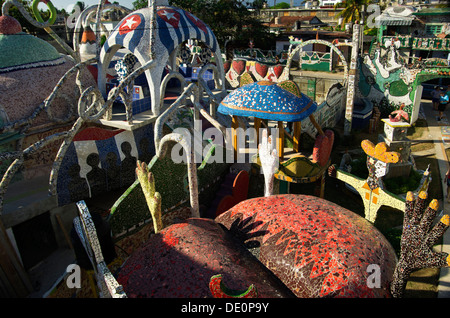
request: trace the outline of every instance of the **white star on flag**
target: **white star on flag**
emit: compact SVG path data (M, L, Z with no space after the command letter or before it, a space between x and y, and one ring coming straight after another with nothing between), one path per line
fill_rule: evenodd
M132 29L133 25L139 22L137 21L136 20L135 22L134 17L130 17L132 18L127 19L124 25L122 26L125 27L129 27L127 28Z
M176 15L172 12L171 12L164 11L160 14L163 15L167 18L168 21L172 19L172 18L177 19L173 16Z

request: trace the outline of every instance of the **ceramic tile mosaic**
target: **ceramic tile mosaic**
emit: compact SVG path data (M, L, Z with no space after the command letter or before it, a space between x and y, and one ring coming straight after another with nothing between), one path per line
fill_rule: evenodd
M267 81L261 81L246 85L236 89L227 95L221 102L218 108L218 113L249 117L253 116L258 118L279 121L287 121L289 122L300 121L313 113L318 105L302 93L300 98L284 89L275 83Z
M190 13L178 8L164 5L157 5L150 7L135 11L125 17L110 35L101 50L99 68L99 88L105 95L105 84L104 79L106 68L114 54L120 47L124 47L136 56L141 65L143 65L152 60L153 55L156 62L151 72L147 74L150 90L152 91L151 98L152 112L157 115L160 113L160 92L161 78L170 55L178 46L189 39L196 39L206 44L216 56L221 56L219 45L213 32L199 19ZM221 77L223 77L223 67L221 58L216 60ZM150 27L154 24L154 28Z
M58 203L61 205L96 196L121 188L125 189L136 180L135 171L137 159L148 163L155 153L153 142L153 131L151 125L132 131L112 130L96 127L87 127L76 134L65 155L58 170L57 183Z
M242 78L247 77L255 78L255 81L263 81L280 82L287 79L288 75L287 68L282 64L273 65L274 63L267 64L259 61L255 61L251 58L237 57L231 61L226 61L224 64L225 79L230 87L235 88L242 86L243 81L247 83L249 81Z
M390 165L399 162L400 154L394 151L389 151L385 142L381 142L374 145L370 140L363 140L360 145L367 156L366 162L369 174L366 179L362 179L344 171L339 169L334 165L330 166L328 170L328 174L352 186L361 196L365 209L365 218L371 222L375 222L379 208L384 205L389 206L402 211L405 209L405 201L401 196L391 193L385 189L383 178L389 170ZM423 179L427 177L424 174Z
M259 259L268 268L288 287L299 297L389 297L389 285L396 263L395 253L390 244L378 230L363 218L333 203L316 197L301 195L293 195L287 194L246 200L219 216L216 221L232 231ZM367 267L372 264L378 264L381 269L381 288L369 288L367 282Z
M441 127L442 140L444 144L446 147L450 145L450 127L448 126L441 126L440 129Z
M414 93L416 89L422 82L426 82L433 79L441 78L448 70L448 68L442 67L434 67L416 64L408 65L401 53L401 47L400 49L394 44L401 39L405 39L405 37L397 37L395 38L386 36L382 38L382 43L374 42L372 46L372 52L366 53L360 58L364 66L359 69L359 78L357 88L358 96L365 99L370 100L373 105L379 108L383 117L387 117L393 112L397 112L397 119L413 123L417 118L420 106L420 94L417 99ZM422 38L417 38L421 42Z
M450 217L446 214L433 226L439 205L437 200L432 200L426 207L427 193L421 192L416 198L411 191L407 195L403 226L403 231L401 241L401 249L399 261L394 274L391 289L393 297L402 297L405 290L407 281L414 270L425 268L437 268L450 266L450 258L448 253L433 251L433 247L441 238L450 225Z
M179 297L186 298L208 298L213 297L209 287L210 279L217 274L222 274L224 284L229 288L235 290L245 290L253 284L256 288L259 297L267 298L294 297L291 291L282 284L237 241L211 219L190 219L184 222L172 225L164 229L160 233L153 236L126 261L118 276L117 280L123 287L128 297L133 298L146 297L167 298Z
M149 166L150 170L154 174L156 190L162 195L162 215L169 214L181 208L189 205L189 189L187 171L187 167L185 163L175 164L171 158L160 158L154 157ZM150 216L144 195L138 181L135 181L117 201L111 209L111 214L109 218L112 230L114 236L120 237L124 232L150 218ZM206 209L214 198L216 192L220 186L220 182L229 169L229 164L210 163L197 170L199 197L200 205Z
M20 24L13 16L0 16L0 48L2 55L0 62L0 126L3 130L2 143L9 143L9 149L20 151L44 139L68 130L76 118L76 107L79 95L78 87L58 82L74 65L73 61L62 55L50 44L39 38L23 32ZM33 155L28 157L24 162L24 168L17 173L28 180L49 174L61 141L55 138L54 142L35 150ZM95 81L89 72L81 72L80 80L87 85L95 85ZM75 80L75 76L70 75L69 79ZM49 98L55 91L56 95ZM2 174L6 170L2 169Z

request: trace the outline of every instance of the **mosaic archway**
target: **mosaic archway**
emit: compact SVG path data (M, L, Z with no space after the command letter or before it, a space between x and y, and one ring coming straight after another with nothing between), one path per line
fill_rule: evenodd
M332 43L328 41L318 39L315 40L311 40L298 42L291 42L291 43L296 45L295 49L293 50L289 53L289 57L286 64L285 72L289 73L293 57L304 47L311 44L321 44L327 46L338 55L342 62L344 66L344 78L347 78L348 72L348 64L344 56L337 46Z

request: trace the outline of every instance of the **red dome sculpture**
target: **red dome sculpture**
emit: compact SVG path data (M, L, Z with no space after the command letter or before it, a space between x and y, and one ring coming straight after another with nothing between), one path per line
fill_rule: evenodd
M22 31L22 28L19 22L14 18L10 16L6 15L2 16L0 16L0 34L6 35L10 35L18 33Z
M222 224L243 240L248 248L253 248L261 263L273 272L298 297L306 298L335 297L389 297L389 286L396 264L396 255L391 245L379 231L368 221L356 214L331 202L317 197L302 195L275 195L273 196L256 198L244 201L216 218L217 222ZM373 268L380 269L380 287L375 289L368 281Z

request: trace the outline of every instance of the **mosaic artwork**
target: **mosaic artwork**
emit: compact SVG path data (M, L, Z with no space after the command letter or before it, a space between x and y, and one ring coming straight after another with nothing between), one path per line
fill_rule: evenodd
M157 190L163 197L161 204L161 212L162 216L171 215L170 218L177 219L177 214L181 211L180 219L186 218L183 208L189 207L189 191L188 168L186 163L175 164L171 158L159 158L154 156L148 165L155 179L155 186ZM139 182L137 179L115 203L111 208L111 212L108 219L111 225L113 235L117 240L127 234L127 232L143 225L145 221L151 218L145 197ZM213 201L215 194L219 188L223 177L229 171L229 164L224 163L222 164L216 163L206 164L206 162L197 169L199 197L205 206L201 207L202 213L205 212L207 205Z
M145 198L151 214L153 222L153 228L155 233L158 233L163 227L161 211L161 194L155 190L155 182L153 174L149 171L146 163L138 161L137 162L136 174L142 189Z
M207 45L216 56L221 56L219 47L214 33L199 19L190 13L181 9L162 4L168 1L162 1L162 3L155 3L154 7L138 10L124 18L108 38L101 50L99 68L99 88L105 96L106 87L104 82L107 67L115 53L122 47L128 49L137 59L142 66L151 61L153 55L155 63L151 72L145 72L151 93L151 100L152 110L156 115L160 113L160 87L162 74L172 52L181 44L189 39L196 39ZM221 59L216 59L217 66L223 77L223 67ZM154 24L154 29L150 26Z
M62 161L58 174L57 184L58 188L58 201L61 205L104 194L110 191L128 187L136 180L135 171L137 159L149 163L155 152L152 139L153 133L151 125L131 132L120 130L109 130L96 127L86 128L82 130L75 136Z
M263 81L280 82L288 79L289 73L284 70L288 70L283 64L267 63L244 59L237 57L231 61L225 61L224 66L225 78L229 87L234 88L241 86L243 78L249 75L257 81Z
M396 260L394 251L383 235L365 220L354 214L334 204L316 197L300 195L275 195L270 197L250 199L239 204L217 218L217 222L222 224L238 237L253 254L278 277L299 297L386 297L389 293L389 283L394 271ZM367 277L366 268L371 264L380 264L382 269L381 288L373 289L367 287ZM338 233L346 233L344 237Z
M189 43L193 58L188 64L208 63L212 55L221 56L219 46L214 34L208 26L189 12L168 5L168 0L149 2L149 7L128 14L107 37L103 48L86 23L95 7L83 12L76 29L82 24L85 34L78 49L78 39L74 41L75 50L67 50L79 62L82 53L95 55L98 59L76 64L36 38L21 32L20 24L8 15L0 17L0 51L8 57L0 62L0 122L6 133L24 132L31 127L39 132L27 140L27 152L17 153L17 161L3 177L0 192L3 196L10 178L23 165L23 159L36 149L48 152L42 161L54 163L50 178L50 193L57 196L59 206L76 202L80 216L74 219L74 227L92 263L100 297L260 297L265 298L318 297L401 297L411 272L417 268L449 266L448 254L432 252L432 247L449 227L449 216L444 216L432 227L438 208L436 199L425 207L426 193L421 191L417 198L410 192L403 201L385 191L382 179L392 164L399 162L400 154L389 150L384 142L374 145L366 139L360 146L367 155L368 179L361 180L331 166L329 174L352 185L365 200L366 219L322 198L294 194L273 195L273 178L276 174L277 152L272 150L271 139L264 135L259 149L265 181L265 196L246 200L249 178L243 173L242 184L234 186L239 203L213 219L202 218L230 170L230 165L207 161L219 147L208 141L210 147L206 157L201 163L194 162L195 153L184 136L174 131L176 125L191 128L191 119L202 119L220 130L225 128L214 116L215 108L203 107L219 105L220 100L205 83L203 76L209 67L217 90L225 91L224 69L231 84L242 85L221 102L218 111L226 115L253 116L279 121L300 121L311 117L318 106L299 90L294 82L286 80L290 65L264 63L237 59L223 66L220 57L200 70L197 84L186 85L186 78L181 79L182 93L176 102L163 109L165 85L171 76L180 78L181 74L171 70L161 82L167 64L174 63L178 46L192 37L210 47L205 49ZM106 195L115 190L124 191L107 215L113 241L129 257L113 274L104 260L95 226L84 199ZM305 157L295 157L282 165L285 182L310 182L321 177L329 163L335 133L315 125L319 132L311 160L304 167ZM396 73L400 79L388 82L401 65L394 48L385 44L390 54L385 61L379 54L359 75L380 76L391 101L412 105L410 84L416 73ZM373 225L378 209L383 203L405 211L399 263L392 246ZM132 96L132 82L141 74L145 74L150 92L152 120L137 127L128 106ZM129 128L98 127L100 120L111 121L113 101L120 96L125 101ZM115 54L122 46L133 53L116 63L119 83L108 95L106 90L107 70ZM349 69L345 66L348 92L346 118L352 115L357 59L352 53ZM69 86L69 91L60 90L66 78L98 60L98 73L80 72L77 76L77 85ZM187 162L176 163L169 157L174 143L186 151ZM393 122L408 120L410 110L402 107L391 116ZM368 271L374 264L379 276L377 289L368 283ZM354 34L352 52L358 51L358 25ZM2 7L6 14L12 5L19 6L17 0L10 0ZM48 29L48 24L35 12L38 26ZM12 152L4 156L14 157L12 143L2 147ZM35 94L30 94L24 82L31 82ZM45 1L52 14L51 25L55 13L52 3ZM54 131L55 122L69 126ZM321 61L318 56L307 57L309 61ZM107 2L102 0L98 8L99 12ZM341 54L334 45L327 43L336 53ZM50 144L61 139L61 146ZM183 108L188 100L192 108ZM296 50L307 44L299 42ZM408 93L410 100L403 101ZM51 159L58 148L58 155Z
M403 45L412 46L413 44L402 43L407 38L397 37L383 37L381 43L376 42L372 44L369 53L363 56L361 66L359 69L358 96L366 99L379 108L383 117L387 117L393 112L398 112L393 114L394 120L399 120L411 123L414 123L418 116L420 105L421 96L416 94L417 88L423 82L437 78L441 78L446 75L448 68L430 66L425 68L425 65L417 64L408 64L408 58L400 53L401 49Z
M229 114L248 117L253 116L260 118L278 121L299 121L311 115L317 107L317 105L303 93L300 98L291 93L279 86L275 83L267 81L261 81L240 87L229 94L222 100L217 111L224 114Z
M77 204L80 216L74 219L74 223L76 231L89 256L95 274L100 297L105 298L109 297L116 298L126 298L126 295L123 290L123 287L118 284L117 281L109 269L103 257L101 244L97 236L96 229L94 222L84 201L80 200Z
M313 44L317 44L324 45L330 48L330 52L331 51L337 54L340 60L344 66L344 74L345 78L348 74L349 70L347 63L347 61L341 51L338 47L335 41L331 42L319 39L309 40L304 42L303 39L293 38L295 37L291 36L289 38L291 46L291 50L289 52L289 57L286 66L289 70L291 67L292 59L295 55L301 51L303 47ZM346 45L351 46L359 45L358 43L354 43L360 40L353 38L352 43L346 43ZM315 64L320 61L320 59L311 63ZM328 70L330 70L329 67L331 65L327 65ZM306 55L305 52L302 54Z
M209 219L191 219L167 227L156 236L152 237L128 259L118 276L118 281L123 287L129 297L212 297L254 296L271 297L291 297L283 287L273 283L269 276L264 284L259 283L250 271L263 271L258 277L265 277L267 272L259 265L263 265L279 278L284 285L298 297L378 297L401 296L411 269L427 266L445 266L449 263L447 253L435 253L436 265L430 259L431 247L449 226L448 216L443 217L438 225L427 235L437 210L437 200L433 201L424 212L426 193L421 193L417 199L409 192L405 214L405 234L402 238L402 255L398 267L394 250L385 238L373 225L357 215L328 201L304 195L270 195L243 201L216 218L216 222L225 226L230 232L217 231L217 223ZM377 147L365 143L364 148L375 158L395 161L395 154L388 154L382 144ZM239 258L240 262L230 262L228 257L234 258L236 253L242 252L243 246L261 262L251 263L255 268L249 269L245 251ZM376 289L368 283L367 272L375 263L380 270ZM263 138L263 157L276 157L276 153L264 155L269 140L265 134ZM416 246L428 256L417 259L417 250L410 246ZM145 183L153 183L151 176L140 180ZM412 228L412 224L418 224L423 212L420 228ZM263 160L267 169L274 165ZM230 275L225 286L221 279ZM237 263L240 267L238 271L232 269ZM175 269L174 273L167 273L168 268ZM183 274L184 280L177 278L179 273Z
M160 233L152 237L126 261L117 278L118 283L122 285L127 296L131 298L141 298L153 297L164 298L181 297L208 298L212 297L210 289L210 279L218 273L222 274L225 285L229 288L235 290L246 290L252 284L257 285L258 297L274 298L294 296L291 291L282 284L240 244L211 219L190 219L184 222L172 225L163 229Z
M223 282L223 278L221 274L219 274L212 277L209 285L211 293L214 298L258 298L258 293L256 288L253 284L246 290L232 290L225 286Z
M403 232L401 240L401 252L399 260L394 273L393 281L391 285L391 292L394 297L402 297L406 288L406 284L413 270L424 268L437 268L450 266L450 256L444 252L434 252L433 247L441 238L450 225L450 219L449 215L445 215L433 226L439 205L437 200L433 199L426 208L427 192L421 192L416 198L412 192L408 192L406 200L406 204L403 225Z
M322 127L334 127L340 120L345 109L346 119L351 121L351 117L353 104L353 82L354 78L353 74L356 67L356 63L348 63L339 47L343 45L352 47L352 60L356 55L357 51L356 47L359 46L359 40L356 35L351 43L341 43L331 42L318 39L305 41L289 36L291 47L288 56L285 69L283 74L289 74L294 57L307 45L313 45L317 44L329 47L332 52L338 56L340 61L344 67L344 78L350 78L345 88L339 82L331 86L327 94L325 101L319 105L313 114L318 124ZM306 118L302 123L302 131L308 133L313 139L317 136L318 130L313 122ZM280 81L285 81L288 79L285 75ZM357 26L353 33L359 33ZM344 101L345 97L348 100ZM350 128L351 124L346 130Z
M300 58L301 68L308 71L331 71L332 67L331 53L306 52L303 52L303 56Z
M438 204L434 199L425 210L426 193L422 192L416 199L410 191L407 197L401 255L399 263L391 245L371 223L354 213L326 200L304 195L274 195L245 200L214 219L192 218L167 226L144 242L126 261L115 278L108 279L108 268L99 280L105 282L112 296L137 298L158 297L196 297L261 297L265 298L316 297L401 297L412 269L449 266L449 254L433 252L431 248L447 229L450 223L447 214L431 229L432 221L436 215ZM144 188L151 187L152 191L144 191L149 198L154 196L154 179L149 173L147 178L139 178ZM145 165L138 165L138 174L145 176L148 171ZM375 281L369 281L368 274L374 270L377 274ZM102 260L102 256L97 250L95 258ZM154 224L161 224L159 220L154 220Z
M398 162L400 157L399 153L392 151L388 151L386 143L382 142L375 145L368 140L364 140L361 144L362 149L367 155L367 166L369 173L367 179L362 179L342 170L336 168L336 165L330 166L328 170L329 175L343 181L348 184L360 194L365 208L365 218L371 222L375 222L379 208L384 205L393 207L403 211L405 207L404 199L399 196L386 191L382 178L388 173L389 164Z
M210 47L202 47L194 43L196 41L188 40L185 47L180 48L179 57L181 58L182 64L188 67L200 67L207 64L211 62L212 57L212 53Z

